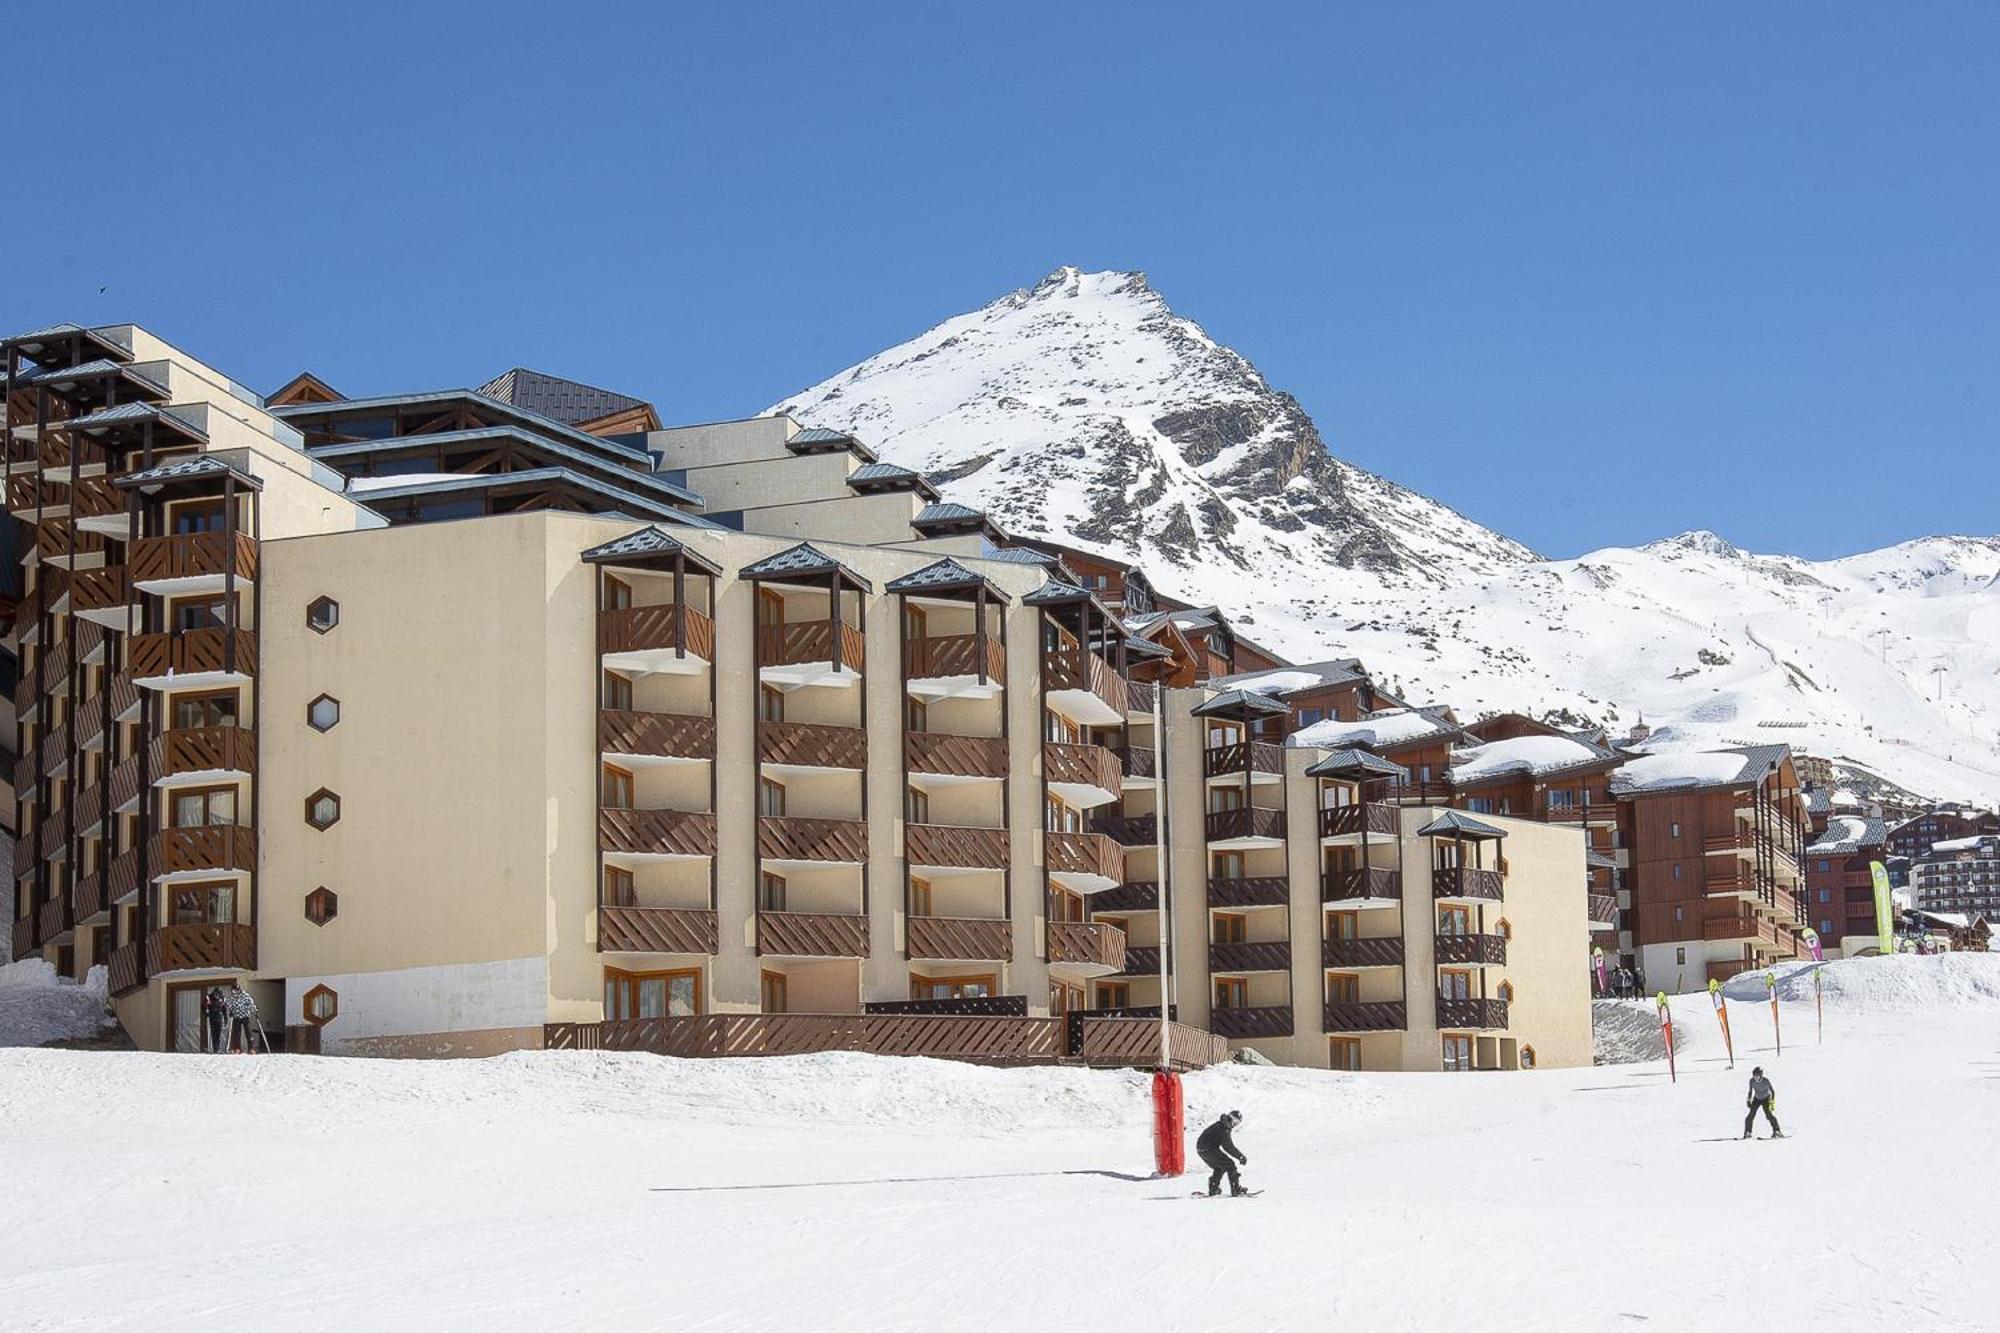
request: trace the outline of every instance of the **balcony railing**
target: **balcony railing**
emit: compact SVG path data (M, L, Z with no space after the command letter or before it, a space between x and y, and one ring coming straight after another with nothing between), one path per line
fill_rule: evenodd
M982 737L930 732L906 732L904 736L905 767L912 774L968 776L1004 779L1009 770L1007 740L1002 737Z
M677 909L607 905L599 909L599 950L605 952L648 952L711 955L718 951L718 913L709 909Z
M1085 966L1115 973L1124 966L1127 945L1124 931L1107 924L1094 922L1051 922L1048 926L1048 962L1053 965Z
M1441 965L1481 965L1504 966L1507 959L1507 941L1505 937L1488 934L1463 934L1459 935L1439 935L1435 937L1435 961Z
M1401 967L1403 963L1403 942L1400 936L1389 935L1370 939L1332 939L1320 941L1320 966L1330 968Z
M48 944L72 928L74 923L70 914L70 904L64 897L56 896L43 903L38 910L36 936L38 944Z
M1113 751L1118 757L1123 775L1127 778L1156 778L1158 774L1157 752L1151 748L1131 746L1121 746Z
M1397 831L1396 811L1392 807L1375 802L1322 808L1319 813L1319 832L1321 837L1339 837L1364 833L1392 835Z
M1284 746L1264 741L1248 741L1209 747L1204 752L1204 774L1211 777L1250 772L1282 775L1284 771Z
M1460 866L1434 867L1432 874L1433 897L1442 899L1500 901L1504 895L1504 878L1497 870Z
M1152 814L1133 816L1100 816L1092 821L1092 829L1127 848L1150 848L1157 845L1157 816Z
M80 923L87 922L93 917L106 910L108 905L105 895L106 879L104 871L96 869L77 878L74 891L75 920Z
M1401 899L1402 873L1395 868L1360 867L1327 871L1321 876L1322 902L1334 904L1347 900L1397 900Z
M869 924L867 918L858 914L787 912L758 912L757 917L758 954L806 957L866 957L869 947Z
M713 857L716 849L716 822L713 813L667 810L601 809L598 816L599 845L603 851L623 854L695 857Z
M110 994L116 997L130 993L144 984L146 976L144 968L145 952L142 942L134 941L113 949L107 957L107 983Z
M1400 1000L1339 1000L1327 1005L1323 1015L1327 1032L1400 1032L1410 1026L1410 1008Z
M1012 958L1012 923L1005 919L910 916L906 924L909 955L915 959L981 961L1004 961Z
M611 754L705 760L712 760L715 752L715 724L713 718L697 715L676 714L624 709L601 709L599 713L598 742L600 751Z
M1209 1027L1217 1036L1233 1039L1241 1039L1291 1036L1294 1029L1293 1007L1284 1005L1228 1008L1213 1008L1210 1013Z
M193 773L226 772L254 774L256 770L257 738L253 731L234 726L171 729L154 738L150 768L155 780Z
M1117 882L1124 879L1124 852L1117 842L1101 834L1055 831L1046 831L1044 835L1046 864L1051 873L1098 877Z
M962 634L924 637L906 640L903 646L903 658L906 677L911 680L975 676L983 660L987 681L997 683L1005 683L1005 649L997 637Z
M824 663L860 673L865 669L865 639L862 631L843 622L835 626L824 620L759 626L757 631L758 663L763 667ZM836 627L838 631L836 657Z
M72 555L81 556L103 553L107 539L98 533L79 529L73 530L67 522L45 522L36 528L36 547L40 559L46 562L67 561Z
M17 961L26 959L38 953L38 943L37 936L38 922L36 914L31 913L27 916L17 918L11 923L11 949L10 958Z
M757 725L758 755L762 763L832 769L865 769L867 754L867 734L861 727L804 722L760 721Z
M134 585L184 579L224 576L231 573L240 580L254 580L258 567L258 544L246 534L213 531L140 538L131 544L129 558L130 576Z
M1045 691L1085 691L1097 697L1107 708L1121 717L1125 715L1128 701L1128 684L1097 654L1078 647L1065 647L1045 650L1042 661L1043 682Z
M1209 972L1227 974L1289 970L1291 965L1291 946L1287 941L1211 942L1208 946Z
M1128 681L1126 695L1127 700L1126 707L1128 713L1139 714L1150 714L1154 709L1156 697L1156 687L1152 682Z
M691 606L667 604L611 609L600 611L598 625L598 649L601 654L608 654L683 649L687 655L712 662L714 653L714 623L707 614Z
M1587 898L1587 922L1607 929L1615 928L1618 918L1617 900L1615 895L1589 894Z
M131 604L133 597L129 566L121 564L76 571L71 575L70 590L72 608L79 613L125 608Z
M256 830L242 825L206 825L163 829L153 833L151 862L156 873L165 874L212 871L217 872L252 871L256 868Z
M1233 877L1211 876L1207 882L1207 899L1209 908L1228 908L1283 905L1290 900L1290 881L1285 876L1257 876Z
M758 821L758 855L764 859L858 863L866 861L868 825L865 821L785 816L761 816Z
M1099 745L1045 742L1043 748L1045 781L1049 784L1093 789L1103 794L1105 800L1115 799L1123 788L1123 773L1118 757L1108 749Z
M1209 843L1251 839L1284 839L1286 827L1285 811L1260 807L1247 807L1230 810L1211 810L1205 816L1206 837Z
M1159 887L1154 881L1131 881L1092 896L1090 904L1092 912L1118 912L1157 911Z
M114 857L106 870L105 886L108 902L115 904L122 903L137 894L143 883L141 859L139 848L130 848Z
M1142 946L1128 944L1120 975L1131 976L1157 976L1160 968L1160 947L1156 945Z
M171 924L158 928L147 938L146 969L147 976L158 976L163 973L190 970L255 970L257 963L255 930L248 924Z
M905 825L906 858L912 866L1005 869L1009 863L1009 832L1003 828L948 826L912 822Z
M1441 1029L1505 1029L1508 1025L1508 1002L1495 999L1454 999L1440 996L1437 1002L1437 1026Z
M250 676L257 670L257 636L253 631L210 628L194 630L133 635L129 641L129 666L134 678L156 680L172 675L227 673Z

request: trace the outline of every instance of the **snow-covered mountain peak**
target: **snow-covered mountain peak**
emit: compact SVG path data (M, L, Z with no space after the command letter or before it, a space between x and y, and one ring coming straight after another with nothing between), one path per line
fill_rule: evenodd
M1711 530L1696 529L1650 543L1640 549L1669 558L1684 554L1699 554L1725 559L1741 559L1746 554L1743 550Z

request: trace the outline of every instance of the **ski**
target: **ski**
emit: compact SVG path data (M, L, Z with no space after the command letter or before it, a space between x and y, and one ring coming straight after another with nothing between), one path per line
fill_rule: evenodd
M1234 1195L1215 1194L1211 1196L1207 1191L1201 1190L1192 1191L1190 1197L1194 1198L1255 1197L1265 1192L1259 1188L1251 1190L1246 1190Z

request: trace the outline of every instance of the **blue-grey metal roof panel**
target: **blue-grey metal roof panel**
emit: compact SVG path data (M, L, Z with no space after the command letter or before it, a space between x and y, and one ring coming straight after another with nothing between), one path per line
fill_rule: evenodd
M1223 691L1190 710L1196 716L1225 716L1237 713L1250 713L1265 716L1281 716L1290 711L1287 705L1266 695L1240 689Z
M847 480L850 484L897 481L922 481L921 474L909 468L894 464L877 462L865 465L849 475Z
M984 584L994 596L1003 601L1007 598L986 579L951 558L944 558L913 572L885 583L885 590L892 593L911 593L934 589L969 588Z
M454 389L346 400L335 402L279 405L271 408L272 414L285 418L335 417L397 407L452 402L466 402L514 417L538 429L547 431L580 446L614 455L650 468L653 456L644 449L580 431L560 421L468 389Z
M837 560L806 541L749 564L739 571L740 578L781 580L785 578L838 572L851 582L872 591L872 585Z
M1458 811L1452 810L1446 812L1417 832L1417 836L1451 836L1481 838L1504 838L1506 834L1504 830L1472 818Z
M154 467L126 474L116 479L113 484L124 490L172 481L196 479L209 476L232 476L253 489L262 489L261 480L231 465L215 454L201 454L180 459Z
M719 568L656 526L650 525L625 536L589 549L581 553L580 560L593 563L613 563L624 560L678 556L706 572L719 574Z
M1351 748L1342 748L1334 751L1325 758L1316 762L1305 770L1306 775L1316 777L1375 776L1407 781L1411 775L1407 768L1366 750Z
M952 522L985 521L987 517L983 511L950 502L935 502L926 505L912 520L913 526ZM1013 555L995 551L987 554L985 558L1006 559L1018 558ZM1009 552L1022 548L1005 548ZM1038 559L1035 563L1045 563Z
M401 485L367 488L358 492L350 490L349 494L370 506L382 500L469 490L495 489L513 485L542 482L562 482L632 506L639 516L686 526L715 530L717 525L677 509L653 497L641 496L565 467L549 467L512 472L436 478Z
M624 468L569 445L514 426L486 426L454 431L386 437L381 439L311 446L307 452L318 459L340 459L494 439L511 439L582 465L605 469L618 477L618 484L634 484L695 504L703 503L701 495L652 471Z
M643 399L522 367L509 370L480 386L475 392L522 409L572 425L651 405Z

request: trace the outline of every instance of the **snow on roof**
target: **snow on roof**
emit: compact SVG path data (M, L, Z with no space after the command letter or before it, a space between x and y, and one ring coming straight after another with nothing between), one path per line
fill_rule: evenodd
M1332 748L1357 745L1379 748L1398 745L1427 737L1454 734L1454 728L1436 718L1416 709L1398 709L1380 712L1353 722L1330 719L1301 728L1287 739L1290 745Z
M1879 846L1886 842L1887 830L1883 820L1852 816L1834 816L1829 819L1826 831L1806 849L1808 854L1821 855L1849 853L1871 846Z
M1367 676L1358 658L1343 658L1232 674L1210 682L1217 687L1246 689L1260 693L1287 694L1332 685L1366 680Z
M1266 672L1234 682L1235 687L1247 692L1266 695L1285 694L1318 687L1325 683L1325 679L1316 673L1293 669L1281 669Z
M1745 778L1746 769L1752 769L1744 754L1731 751L1683 752L1646 755L1628 762L1613 772L1610 785L1615 792L1655 791L1680 787L1731 785Z
M1453 783L1476 783L1507 774L1545 774L1614 758L1607 752L1568 737L1535 735L1525 735L1461 749L1454 752L1448 776Z
M1993 839L1995 835L1976 835L1963 838L1935 841L1930 848L1933 853L1951 853L1978 849L1983 842Z
M392 487L414 486L424 484L455 481L474 474L438 472L434 473L410 473L387 475L353 477L348 480L347 489L355 494Z

